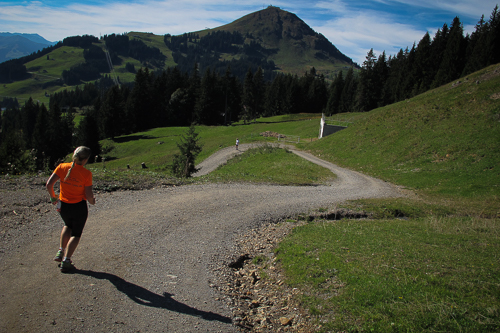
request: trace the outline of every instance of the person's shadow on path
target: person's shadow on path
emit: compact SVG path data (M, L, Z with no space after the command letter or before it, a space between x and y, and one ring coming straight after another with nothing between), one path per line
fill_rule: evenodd
M97 279L105 279L111 282L118 290L122 292L135 302L142 305L153 307L166 309L172 311L202 318L211 321L216 320L225 323L232 323L231 318L227 317L211 312L202 311L182 303L172 298L172 294L165 292L161 295L156 294L144 288L129 282L115 275L107 273L88 270L75 269L74 273L93 277Z

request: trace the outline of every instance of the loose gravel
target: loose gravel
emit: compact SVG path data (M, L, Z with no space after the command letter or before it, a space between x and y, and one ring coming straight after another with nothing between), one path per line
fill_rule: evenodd
M52 260L57 248L62 222L49 202L43 184L45 180L36 177L13 183L5 179L1 182L0 277L0 332L229 332L252 331L258 332L311 331L312 327L305 312L295 306L281 307L277 296L293 293L280 281L279 272L270 280L263 281L248 259L260 252L272 258L272 247L290 230L291 224L285 220L321 207L334 207L339 203L351 199L401 196L402 192L395 186L336 166L304 152L292 150L296 154L329 169L338 176L333 184L311 187L298 187L246 184L216 184L160 187L139 191L122 191L96 194L97 204L89 207L89 217L79 246L72 258L77 268L72 274L62 274ZM240 144L240 150L225 148L201 164L201 172L209 172L233 155L250 147ZM249 289L240 287L248 280Z

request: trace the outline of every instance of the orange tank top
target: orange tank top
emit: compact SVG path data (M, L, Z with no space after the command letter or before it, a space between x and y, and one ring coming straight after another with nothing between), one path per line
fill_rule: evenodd
M87 199L85 196L85 186L92 186L92 173L83 166L75 163L75 165L71 172L70 176L66 181L65 179L68 172L71 167L72 163L62 163L56 168L54 172L60 179L60 193L59 198L62 202L69 203L77 203Z

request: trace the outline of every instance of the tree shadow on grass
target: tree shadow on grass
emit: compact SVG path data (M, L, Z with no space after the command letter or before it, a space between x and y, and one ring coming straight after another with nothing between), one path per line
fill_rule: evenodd
M127 142L140 140L145 139L150 139L154 138L153 136L145 135L130 135L126 136L116 137L112 138L112 140L117 143L122 143Z
M103 272L97 272L89 270L83 270L75 269L74 273L89 276L98 279L105 279L111 282L118 290L126 295L135 302L141 305L160 308L202 318L206 320L212 321L216 320L225 323L232 323L232 319L212 312L208 312L196 309L178 301L172 298L173 294L165 292L162 295L156 294L144 288L129 282L115 275Z

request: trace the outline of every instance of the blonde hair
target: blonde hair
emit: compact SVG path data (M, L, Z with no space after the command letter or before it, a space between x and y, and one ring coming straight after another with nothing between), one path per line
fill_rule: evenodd
M75 165L75 162L81 162L89 158L91 154L91 152L90 148L84 146L80 146L75 149L75 150L73 154L71 167L68 171L68 172L64 180L66 181L70 176L71 172Z

